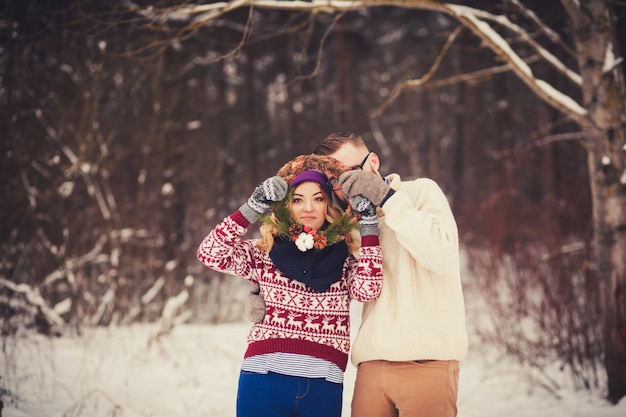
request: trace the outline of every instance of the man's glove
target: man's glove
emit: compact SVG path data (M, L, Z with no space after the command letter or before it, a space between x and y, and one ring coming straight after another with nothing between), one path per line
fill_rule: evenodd
M360 195L356 195L350 198L350 203L353 209L360 213L359 220L361 237L374 235L379 236L378 217L376 210L376 206L368 199Z
M359 170L354 170L345 172L339 176L339 183L344 194L350 197L357 195L361 195L369 200L376 206L381 206L395 191L382 180L380 176L372 172Z
M253 288L247 296L245 302L245 313L247 318L252 322L260 322L263 320L266 313L266 307L265 302L263 298L260 294L260 288L258 283L255 283Z
M269 209L271 202L280 201L287 195L288 185L282 177L278 176L274 176L267 179L257 186L247 202L240 207L240 212L250 223L254 223L258 218L262 214Z

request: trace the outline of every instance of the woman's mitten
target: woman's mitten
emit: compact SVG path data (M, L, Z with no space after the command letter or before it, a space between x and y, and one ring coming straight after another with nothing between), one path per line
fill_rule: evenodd
M272 202L280 201L287 195L288 185L282 177L278 176L274 176L267 179L257 186L249 198L247 202L242 205L239 210L244 217L251 223L253 223L258 220L259 216L269 209Z
M368 199L360 195L356 195L350 198L350 203L353 209L360 213L359 219L358 221L360 225L360 233L362 237L365 236L379 235L378 220L378 216L376 210L376 206Z

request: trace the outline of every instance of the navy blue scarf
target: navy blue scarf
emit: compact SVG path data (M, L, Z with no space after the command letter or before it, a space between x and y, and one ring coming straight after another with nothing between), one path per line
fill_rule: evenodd
M295 244L290 238L282 237L276 237L274 246L268 255L280 271L290 278L303 283L316 292L326 292L332 284L340 280L344 264L348 254L347 244L343 240L320 250L312 249L303 252L298 249Z

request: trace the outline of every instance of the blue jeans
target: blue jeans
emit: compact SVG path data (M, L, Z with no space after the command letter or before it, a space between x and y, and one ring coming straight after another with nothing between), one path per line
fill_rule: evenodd
M309 378L289 376L275 373L261 374L245 371L241 371L239 381L237 400L237 417L340 417L342 409L343 384L332 383L322 378Z

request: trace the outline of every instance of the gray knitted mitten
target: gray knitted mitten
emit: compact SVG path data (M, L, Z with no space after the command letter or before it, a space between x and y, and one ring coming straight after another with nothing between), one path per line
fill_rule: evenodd
M265 302L263 298L260 294L260 288L258 283L254 283L254 287L247 296L245 302L245 313L247 318L252 322L260 322L263 320L266 313L266 307Z
M369 200L376 206L381 206L394 192L389 185L385 183L383 179L378 175L372 172L359 170L354 170L345 172L339 176L339 183L344 194L350 197L357 195L361 195Z
M360 216L359 220L361 237L366 236L379 235L378 220L378 216L376 210L376 208L372 202L366 198L360 195L356 195L350 198L350 203L353 209L359 212Z
M269 209L271 202L280 201L286 196L288 187L286 182L281 176L274 176L267 179L257 186L249 198L247 202L242 205L239 210L242 214L250 223L254 223L258 218L262 214Z

